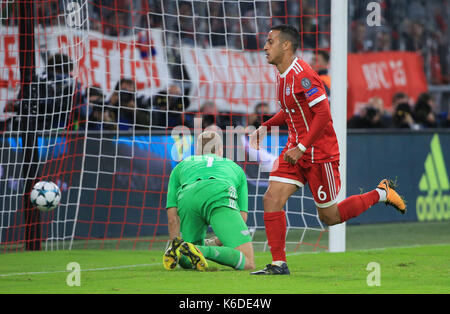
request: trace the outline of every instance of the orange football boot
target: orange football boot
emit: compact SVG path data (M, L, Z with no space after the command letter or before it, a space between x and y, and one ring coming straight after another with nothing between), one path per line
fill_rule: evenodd
M389 205L393 206L396 209L402 214L406 214L406 204L404 199L395 191L396 185L392 180L384 179L378 184L377 188L382 189L386 191L386 206Z

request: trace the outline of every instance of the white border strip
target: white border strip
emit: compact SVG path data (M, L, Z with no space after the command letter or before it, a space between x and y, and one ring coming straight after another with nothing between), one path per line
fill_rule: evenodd
M155 263L151 264L146 264L128 265L120 266L106 267L100 268L84 269L80 269L81 272L94 271L114 270L121 269L133 268L144 267L162 265L161 263ZM52 274L57 273L69 273L72 271L70 270L63 270L59 271L53 271L31 272L15 273L7 274L0 274L0 278L1 277L22 276L27 275Z
M300 187L304 187L304 184L302 182L295 180L287 178L280 177L274 176L270 176L269 179L269 181L273 181L280 182L284 183L293 184Z
M309 107L312 107L318 103L326 99L328 97L324 94L323 94L319 97L318 97L312 101L308 103Z

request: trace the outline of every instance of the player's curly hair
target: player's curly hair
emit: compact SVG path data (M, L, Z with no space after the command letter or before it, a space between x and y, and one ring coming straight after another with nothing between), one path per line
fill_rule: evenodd
M280 39L284 41L290 41L292 45L293 52L295 52L298 48L300 44L300 37L299 32L294 26L286 24L280 24L282 25L278 25L271 27L271 31L272 30L280 31Z

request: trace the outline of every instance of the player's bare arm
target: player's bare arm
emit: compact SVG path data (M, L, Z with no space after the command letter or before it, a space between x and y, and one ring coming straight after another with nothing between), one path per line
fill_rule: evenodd
M180 221L177 210L178 210L177 207L171 207L167 209L169 238L171 240L175 238L180 236Z
M280 126L284 124L285 124L285 119L284 114L282 110L280 110L280 111L267 121L262 124L264 125L261 126L251 134L250 133L249 139L250 147L251 147L258 150L261 142L265 137L270 128L274 126Z
M248 213L243 211L240 212L240 213L245 223L246 222L247 222L248 217Z
M263 126L261 126L249 135L249 143L250 147L254 149L259 150L260 146L260 144L263 140L267 134L267 127Z

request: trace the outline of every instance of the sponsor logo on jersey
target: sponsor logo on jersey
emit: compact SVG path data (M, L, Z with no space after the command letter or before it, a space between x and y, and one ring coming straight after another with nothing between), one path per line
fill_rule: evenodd
M287 85L285 93L286 93L286 96L289 96L291 91L290 88L290 87L291 86Z

